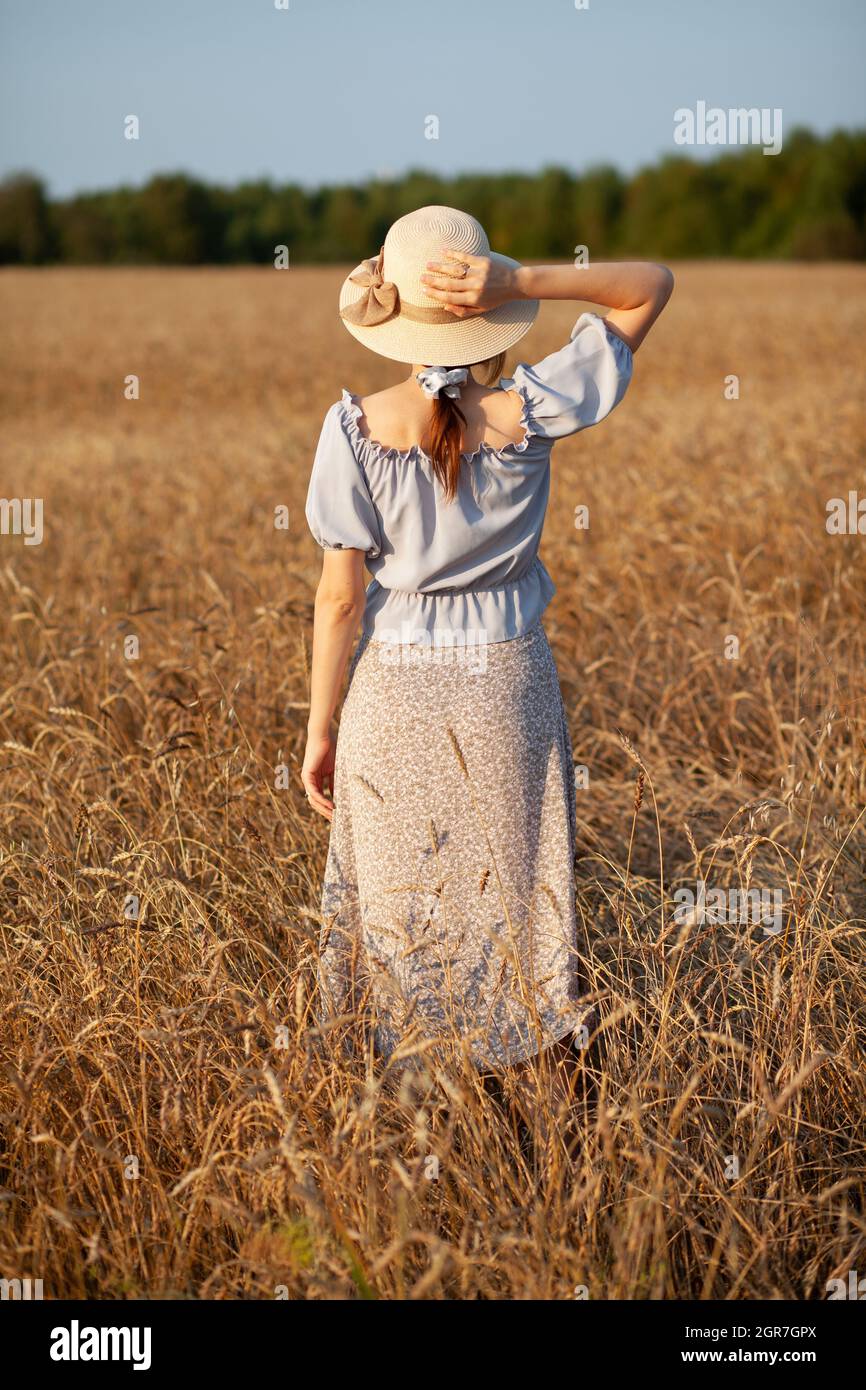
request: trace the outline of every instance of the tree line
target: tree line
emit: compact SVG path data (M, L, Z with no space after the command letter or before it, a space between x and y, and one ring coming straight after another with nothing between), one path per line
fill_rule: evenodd
M403 213L426 204L446 204L468 210L483 223L495 248L519 259L573 257L578 244L605 256L866 259L866 131L837 131L822 139L801 128L788 135L780 154L768 156L757 146L724 153L710 162L672 155L627 177L608 165L579 174L555 165L534 173L467 174L445 179L424 170L411 170L402 177L312 189L260 180L225 189L177 172L158 175L141 188L125 187L52 200L37 175L22 172L0 183L0 264L273 264L277 247L287 246L291 264L359 261L379 248L390 224Z

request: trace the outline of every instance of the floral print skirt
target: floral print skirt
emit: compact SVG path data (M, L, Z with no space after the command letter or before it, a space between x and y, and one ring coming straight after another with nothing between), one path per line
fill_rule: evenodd
M337 739L333 816L324 885L319 959L320 1019L326 1031L339 1027L344 1039L372 1038L374 1051L397 1064L423 1065L426 1052L442 1043L457 1044L482 1071L501 1070L576 1032L588 1010L579 1006L573 869L575 798L571 745L553 656L541 624L509 642L464 647L397 646L363 637L355 651Z

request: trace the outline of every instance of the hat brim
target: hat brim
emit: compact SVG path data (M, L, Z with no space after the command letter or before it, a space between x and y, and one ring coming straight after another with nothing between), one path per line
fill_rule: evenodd
M388 359L411 364L461 366L483 361L507 350L528 332L539 312L539 300L511 300L492 310L443 324L420 323L397 314L393 318L372 326L358 325L343 319L344 326L364 346ZM365 291L347 277L341 288L339 306L342 310L362 297ZM509 268L518 268L521 262L492 251L489 258ZM350 273L355 274L364 269L363 263Z

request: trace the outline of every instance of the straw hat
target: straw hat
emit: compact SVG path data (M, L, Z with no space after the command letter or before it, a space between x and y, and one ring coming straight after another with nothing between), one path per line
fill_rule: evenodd
M513 300L476 316L455 317L441 302L429 296L420 282L429 261L442 261L441 249L447 246L458 261L461 251L488 257L516 269L520 262L490 251L488 238L480 224L468 214L446 206L428 206L401 217L390 228L379 256L362 262L343 284L340 295L340 314L348 330L358 341L380 355L401 362L454 367L476 363L508 349L527 332L538 314L538 300Z

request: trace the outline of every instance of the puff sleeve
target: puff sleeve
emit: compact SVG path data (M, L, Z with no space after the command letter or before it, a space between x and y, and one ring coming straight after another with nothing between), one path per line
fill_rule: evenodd
M501 380L503 388L517 392L523 399L529 425L533 433L550 438L560 438L596 424L605 418L622 399L632 377L633 355L627 344L607 327L598 315L586 312L577 320L568 343L534 366L518 363L513 377Z
M325 549L357 549L365 552L368 558L377 558L381 552L382 543L380 518L372 499L365 474L344 427L342 404L337 402L328 412L325 418L316 451L306 501L305 514L310 531L319 545Z

